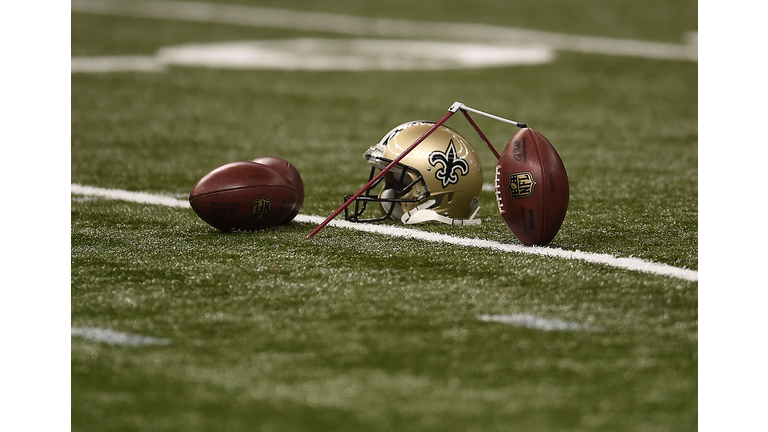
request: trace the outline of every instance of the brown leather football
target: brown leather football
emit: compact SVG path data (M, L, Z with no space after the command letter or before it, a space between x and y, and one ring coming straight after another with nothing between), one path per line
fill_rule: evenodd
M500 212L505 222L519 240L526 245L548 245L558 232L565 218L569 201L569 183L565 167L559 155L553 146L541 133L530 128L523 128L509 142L502 153L497 165L495 187L497 201Z
M286 224L293 220L299 213L303 205L304 197L304 190L303 181L298 171L291 163L284 159L278 157L268 156L264 156L252 160L252 162L259 163L269 166L279 173L283 174L292 184L296 188L298 195L296 204L293 209L289 214L280 224Z
M200 218L208 224L225 232L262 230L279 224L291 213L297 201L298 194L296 189L286 176L266 165L248 161L229 163L215 169L204 176L194 186L189 197L191 207Z

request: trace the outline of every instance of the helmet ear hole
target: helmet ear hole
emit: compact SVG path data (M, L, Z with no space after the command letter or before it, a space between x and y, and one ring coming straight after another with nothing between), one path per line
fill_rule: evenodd
M389 214L391 209L390 217L396 220L400 220L404 213L401 203L397 202L385 201L379 201L379 207L383 214L385 215ZM379 194L379 198L384 200L396 198L395 189L382 189Z
M451 193L447 195L446 199L448 203L451 203L454 197L454 193Z

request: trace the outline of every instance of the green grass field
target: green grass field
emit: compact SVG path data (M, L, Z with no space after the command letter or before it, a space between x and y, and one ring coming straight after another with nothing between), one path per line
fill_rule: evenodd
M193 210L71 194L71 421L73 430L380 431L411 430L460 431L693 431L698 422L698 282L582 261L445 244L328 227L309 240L304 238L316 225L297 222L260 233L223 234L203 223ZM569 173L571 195L568 215L551 248L626 257L698 271L698 62L560 51L549 64L435 71L361 71L241 70L173 66L162 72L72 73L71 78L71 182L80 185L147 193L185 200L198 178L224 163L271 155L291 160L303 177L306 193L302 214L326 217L367 181L368 168L361 154L394 126L413 119L439 120L454 101L524 122L543 133L557 148ZM259 6L371 17L500 25L567 34L683 44L687 33L697 31L696 1L615 2L606 0L525 2L316 2L262 1ZM347 38L341 34L72 11L71 20L72 57L152 55L160 48L187 43L303 38ZM499 216L493 192L482 193L479 227L418 226L411 229L520 245ZM165 345L123 345L74 336L75 328L98 328L168 340ZM574 324L572 329L551 330L480 320L481 315L527 315ZM460 115L447 122L471 141L482 158L485 183L492 184L495 159ZM477 121L500 151L516 130L480 117Z

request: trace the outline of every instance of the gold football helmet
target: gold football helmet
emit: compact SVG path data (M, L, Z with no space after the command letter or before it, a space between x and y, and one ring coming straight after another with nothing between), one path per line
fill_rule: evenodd
M374 184L356 200L354 212L345 208L345 219L354 222L367 222L380 221L389 218L400 220L407 224L436 221L454 225L479 224L481 219L474 219L479 209L478 199L482 188L482 169L479 158L470 144L454 130L441 125L381 178L385 182L378 193L373 191L381 184L381 180ZM380 142L366 151L363 156L371 166L369 181L374 178L378 170L382 170L432 127L436 123L424 121L413 121L397 126L385 135ZM361 218L369 202L376 202L383 216L365 219Z

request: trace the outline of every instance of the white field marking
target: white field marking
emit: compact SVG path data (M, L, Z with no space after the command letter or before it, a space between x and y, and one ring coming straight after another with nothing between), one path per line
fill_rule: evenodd
M380 70L439 70L544 64L554 61L554 50L538 47L509 47L475 43L369 39L324 39L303 38L287 40L245 41L202 44L189 44L159 49L156 61L160 64L182 66L194 66L239 69L332 70L357 71Z
M510 315L479 315L477 320L488 322L495 322L536 329L547 331L600 331L598 327L572 322L549 318L543 318L528 314L512 314Z
M144 72L163 72L170 66L190 66L233 69L310 70L319 71L339 70L346 71L395 70L441 70L542 64L554 62L555 52L549 48L535 47L507 47L484 44L398 40L346 39L318 39L304 38L289 40L247 41L201 44L190 44L161 48L155 56L129 56L73 57L71 61L71 73Z
M161 72L165 70L165 66L155 56L104 56L100 57L71 57L71 73L103 73L127 71L150 72Z
M425 22L397 19L360 17L320 12L309 12L281 9L197 2L158 0L71 0L71 11L86 13L226 24L308 31L315 31L358 36L389 37L435 40L455 40L490 43L501 45L530 45L547 46L558 50L660 59L698 61L698 46L693 44L677 44L588 36L580 36L483 24L440 22Z
M189 202L166 196L157 195L140 192L134 192L116 189L109 189L86 186L75 184L71 184L71 194L90 196L97 196L105 198L147 204L160 205L174 207L190 208Z
M79 327L71 327L71 336L99 342L103 342L111 345L130 346L161 345L169 345L172 340L164 338L159 338L99 328L87 327L77 328Z
M354 223L342 220L331 220L328 226L390 236L463 246L481 248L513 253L528 254L581 261L600 264L622 269L672 277L690 281L698 281L698 271L635 258L625 258L604 254L565 250L551 247L535 247L501 243L487 240L458 237L446 234L432 233L415 229L386 225L376 224ZM105 198L148 204L164 205L173 207L190 208L188 201L143 193L112 189L107 189L71 184L71 194L98 196ZM299 223L321 224L326 217L299 214L294 220Z

